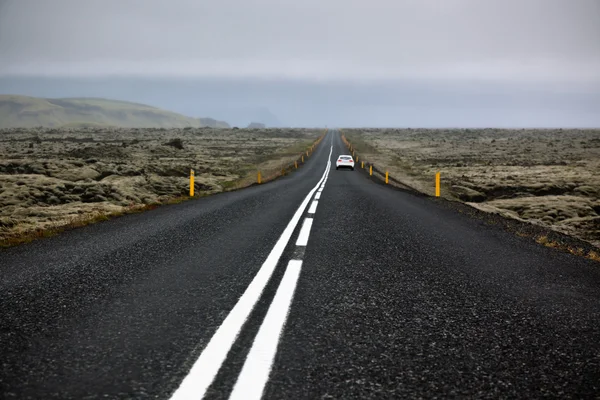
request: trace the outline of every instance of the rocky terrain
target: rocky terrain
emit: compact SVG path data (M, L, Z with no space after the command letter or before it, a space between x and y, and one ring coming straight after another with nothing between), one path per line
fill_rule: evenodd
M467 202L477 208L548 227L600 246L600 130L542 129L526 129L512 130L490 129L349 129L343 132L354 145L362 159L373 162L379 169L388 170L391 176L422 192L434 195L434 173L441 172L442 196Z
M155 204L189 194L189 182L190 168L195 170L195 190L197 197L228 190L254 183L259 169L264 179L277 175L283 166L292 162L323 133L316 130L267 129L261 130L194 128L172 129L122 129L102 128L68 129L31 129L17 128L0 130L0 243L33 230L41 230L97 215L120 212L142 205Z

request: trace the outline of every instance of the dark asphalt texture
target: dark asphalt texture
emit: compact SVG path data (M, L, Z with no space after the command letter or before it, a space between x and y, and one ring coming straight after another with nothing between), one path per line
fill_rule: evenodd
M264 396L269 399L360 398L600 398L600 264L538 245L438 205L434 201L373 183L361 171L335 170L334 164L317 208L296 291ZM347 152L336 132L330 132L304 166L289 176L270 183L119 218L18 247L0 250L0 399L169 398L257 272L305 196L322 177L331 142L334 146L332 159ZM264 292L205 398L227 399L294 250L301 220Z

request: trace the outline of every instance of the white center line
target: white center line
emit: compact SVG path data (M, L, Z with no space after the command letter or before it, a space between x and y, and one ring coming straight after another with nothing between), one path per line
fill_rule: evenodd
M298 237L296 244L296 246L306 246L309 238L311 227L313 222L313 218L305 218L305 219Z
M329 170L332 148L331 146L326 168L321 178L314 188L309 192L295 213L250 284L210 340L176 391L171 395L171 400L202 399L216 376L230 349L262 293L310 200L319 186L326 177Z
M257 334L229 399L234 400L260 400L269 376L278 345L289 311L299 276L301 271L302 261L298 260L290 260L284 275L264 320Z
M317 206L318 206L318 201L313 201L308 211L309 214L315 214Z
M320 199L321 193L323 192L317 192L315 196L315 200L316 200Z

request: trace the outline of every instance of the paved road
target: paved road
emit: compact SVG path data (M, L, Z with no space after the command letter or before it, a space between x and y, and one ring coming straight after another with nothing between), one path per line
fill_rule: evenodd
M515 398L600 398L600 268L598 264L536 245L421 198L371 182L359 171L337 171L328 167L328 158L345 152L338 134L331 131L304 167L294 174L272 183L120 218L12 249L0 250L0 398L72 399L105 398L219 399L410 398L422 397Z

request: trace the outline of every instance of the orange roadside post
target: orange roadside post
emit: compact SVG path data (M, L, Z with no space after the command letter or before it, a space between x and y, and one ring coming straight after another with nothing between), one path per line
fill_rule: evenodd
M193 169L191 169L190 172L190 184L189 193L190 197L193 197L194 195L195 183L194 184L195 178L195 173Z

